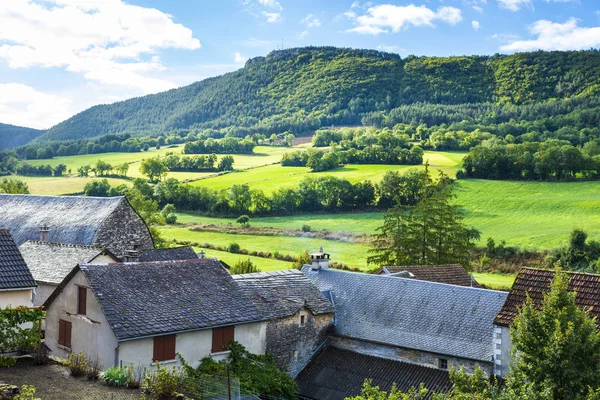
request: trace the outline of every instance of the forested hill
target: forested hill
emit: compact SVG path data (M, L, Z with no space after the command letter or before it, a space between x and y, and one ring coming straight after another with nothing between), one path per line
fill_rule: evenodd
M36 129L0 123L0 151L23 145L31 141L45 133L45 130L38 130Z
M398 55L370 50L360 50L326 47L308 47L271 52L268 56L251 59L240 70L169 91L112 104L95 106L55 126L42 136L40 140L56 140L89 138L112 133L128 133L134 135L157 135L172 131L186 132L231 127L231 133L240 136L258 131L262 133L302 132L322 126L357 124L370 112L386 112L423 102L444 105L470 103L527 104L600 94L600 51L518 53L513 55L438 57L408 57L402 60Z

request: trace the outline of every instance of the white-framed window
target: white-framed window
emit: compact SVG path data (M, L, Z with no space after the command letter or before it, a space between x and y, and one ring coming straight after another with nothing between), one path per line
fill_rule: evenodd
M438 361L438 367L443 370L447 370L448 368L448 360L443 358L439 358Z

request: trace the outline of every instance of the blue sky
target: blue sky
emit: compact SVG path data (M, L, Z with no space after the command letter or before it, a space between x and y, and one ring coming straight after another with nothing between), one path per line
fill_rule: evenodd
M506 53L541 49L552 50L600 48L600 0L387 0L366 2L339 0L64 0L0 0L0 122L42 128L47 128L91 106L162 91L241 68L247 58L263 55L274 49L313 45L323 45L378 49L397 53L404 57L410 54L436 56Z

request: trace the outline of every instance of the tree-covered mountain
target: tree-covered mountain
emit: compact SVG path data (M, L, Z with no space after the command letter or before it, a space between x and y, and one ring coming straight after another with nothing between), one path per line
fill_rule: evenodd
M447 105L478 104L502 106L504 110L518 106L600 94L600 51L518 53L511 55L442 57L408 57L402 60L398 55L376 51L326 47L305 47L272 52L266 56L252 59L240 70L161 93L132 99L108 105L99 105L82 112L50 129L40 140L59 140L88 138L114 133L157 136L172 131L181 132L228 128L232 135L241 136L258 131L262 133L302 132L322 126L360 124L363 117L378 112L414 115L410 110L414 107L423 110L424 105ZM413 119L398 122L421 123Z
M23 145L31 141L45 133L47 131L1 123L0 124L0 151Z

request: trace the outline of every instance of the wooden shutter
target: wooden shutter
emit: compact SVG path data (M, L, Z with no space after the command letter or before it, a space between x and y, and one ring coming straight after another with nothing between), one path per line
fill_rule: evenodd
M85 315L86 315L87 297L87 288L83 287L79 287L78 290L78 314Z
M60 345L65 346L66 341L65 340L65 321L61 319L60 321L59 319L59 331L58 344Z
M222 328L213 328L212 333L212 352L214 353L222 351L223 337Z
M228 346L234 339L234 326L223 327L223 347Z
M170 336L165 336L163 337L164 343L163 360L174 360L176 357L176 336L174 335L168 335Z
M72 323L68 321L65 321L65 345L66 347L71 348L72 325Z
M154 362L163 360L164 348L164 337L154 337L153 356L152 362L153 361Z

